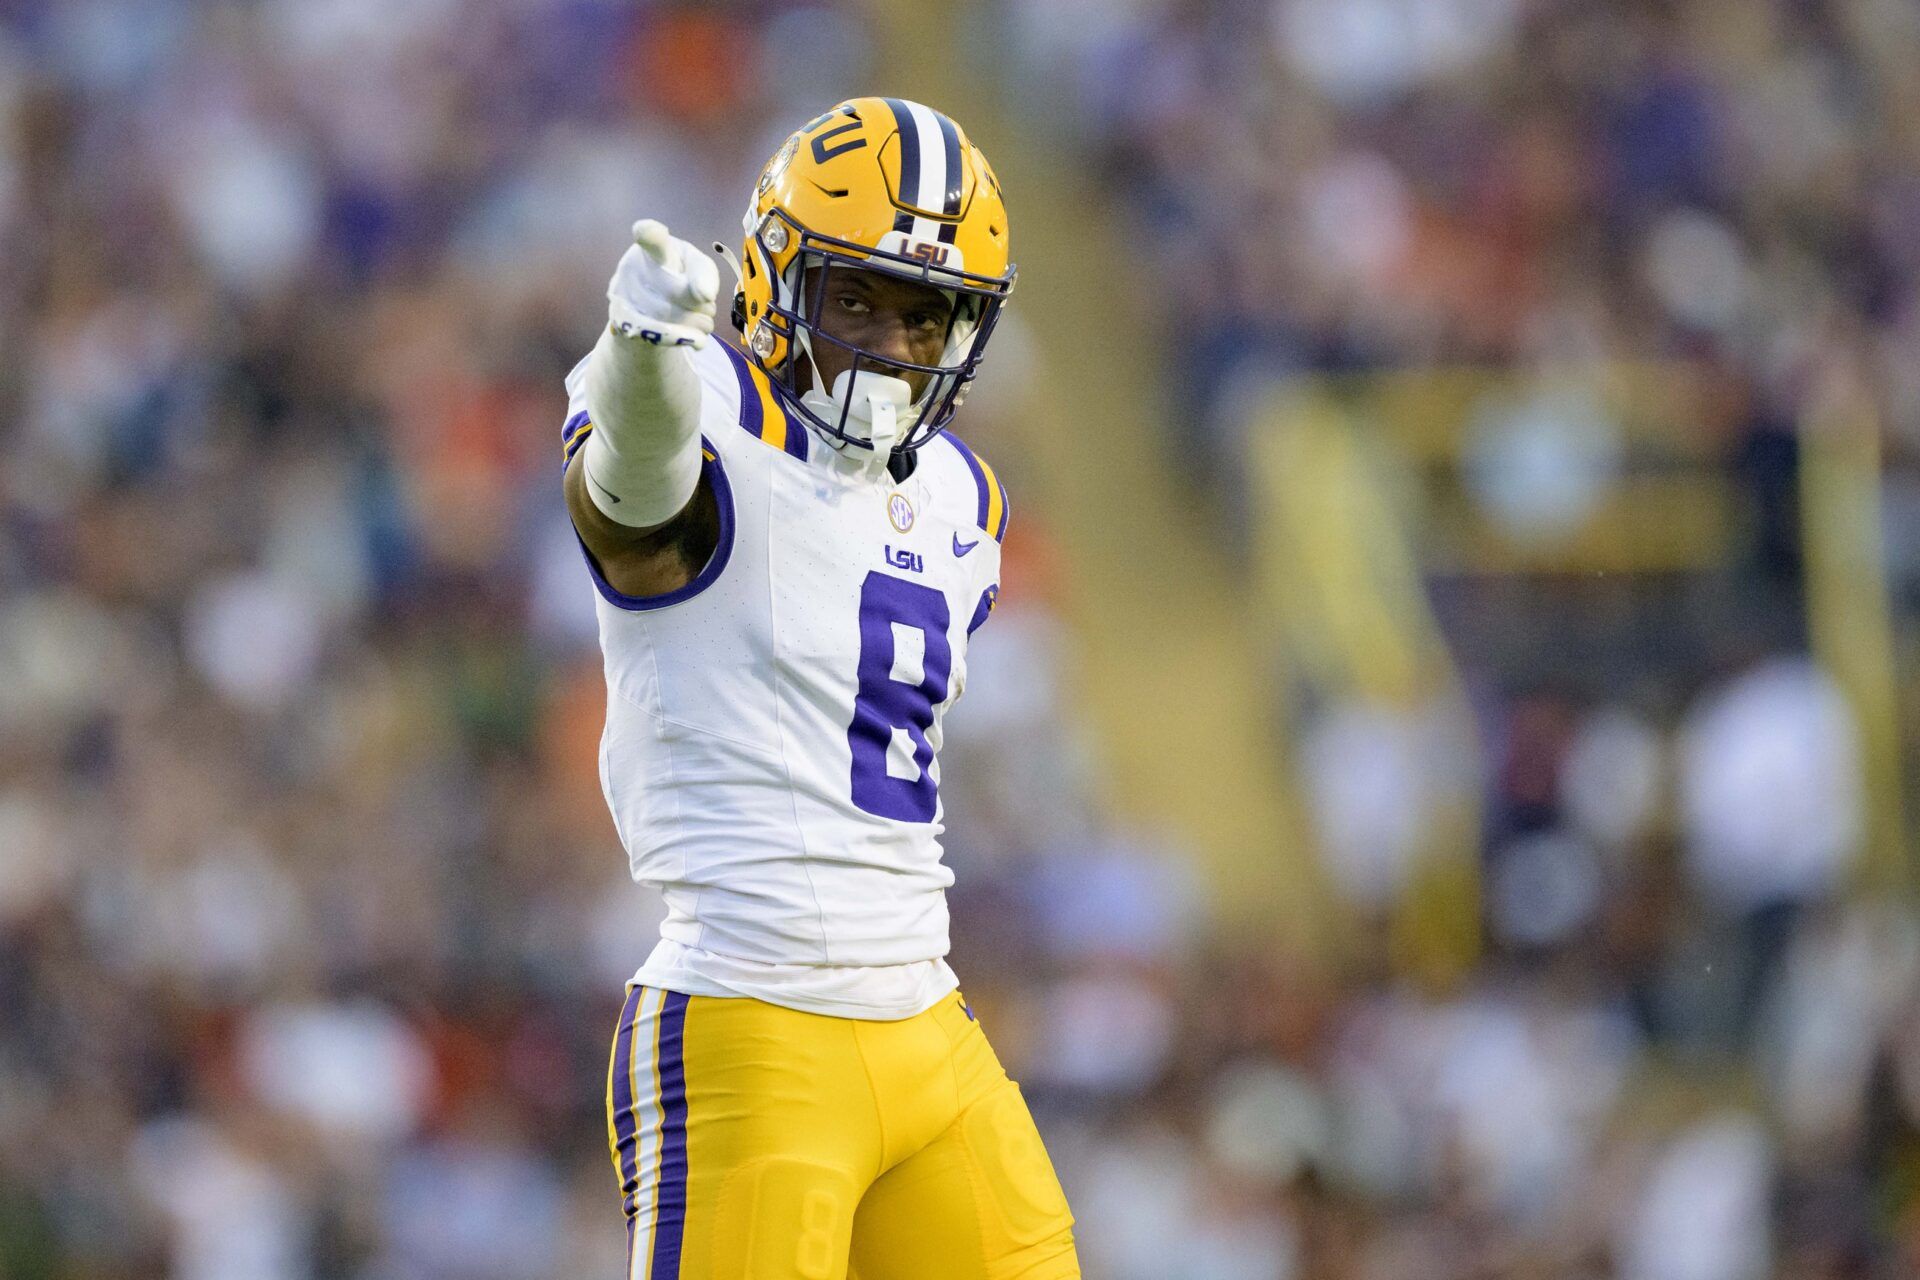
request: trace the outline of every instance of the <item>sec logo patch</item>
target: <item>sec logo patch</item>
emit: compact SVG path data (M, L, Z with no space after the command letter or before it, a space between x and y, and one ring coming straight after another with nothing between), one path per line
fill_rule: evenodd
M888 499L888 513L890 521L895 529L902 533L909 532L915 522L915 513L911 504L904 494L895 491Z

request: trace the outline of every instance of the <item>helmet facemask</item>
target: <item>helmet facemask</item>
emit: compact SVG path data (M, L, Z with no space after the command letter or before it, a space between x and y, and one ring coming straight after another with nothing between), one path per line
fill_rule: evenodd
M751 232L750 241L773 286L767 312L748 335L750 348L764 361L778 339L786 339L786 357L770 378L787 409L837 444L875 450L877 440L858 431L864 416L856 412L863 375L897 378L910 384L920 375L926 385L901 414L890 448L916 450L948 426L975 376L1014 276L982 277L914 255L842 241L805 230L776 207ZM953 313L942 355L935 364L916 364L875 353L828 334L820 324L830 272L848 269L877 273L939 289L953 300ZM832 345L848 355L849 366L832 387L824 387L815 357L816 343ZM775 257L793 247L799 244L783 272L773 270ZM802 360L813 386L803 385Z

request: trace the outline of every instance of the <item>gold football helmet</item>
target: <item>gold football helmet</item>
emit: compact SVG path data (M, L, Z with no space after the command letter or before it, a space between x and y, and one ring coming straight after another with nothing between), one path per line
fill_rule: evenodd
M872 447L872 441L847 433L848 407L808 393L802 370L819 382L812 360L816 344L830 343L851 352L854 370L895 376L929 374L896 447L916 449L948 425L972 381L1016 273L1009 260L1008 221L1000 187L986 159L950 118L923 105L896 98L864 97L845 101L792 134L764 168L745 218L741 286L732 315L753 360L764 370L787 411L843 443ZM819 328L822 289L803 295L812 267L849 266L935 286L952 296L955 307L944 351L938 365L907 364L836 340Z

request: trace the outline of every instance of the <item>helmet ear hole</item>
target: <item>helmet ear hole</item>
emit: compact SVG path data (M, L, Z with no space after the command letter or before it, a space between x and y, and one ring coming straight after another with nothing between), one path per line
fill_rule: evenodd
M747 322L746 297L743 289L735 293L732 303L730 317L732 323L737 332L745 334Z

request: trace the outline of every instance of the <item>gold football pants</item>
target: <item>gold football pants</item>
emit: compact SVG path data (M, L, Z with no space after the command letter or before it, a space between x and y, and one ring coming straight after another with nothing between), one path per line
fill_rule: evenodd
M614 1044L608 1094L610 1143L622 1186L629 1241L629 1280L1078 1280L1071 1213L1028 1109L958 992L905 1021L861 1021L795 1011L753 999L694 996L637 986L630 989Z

